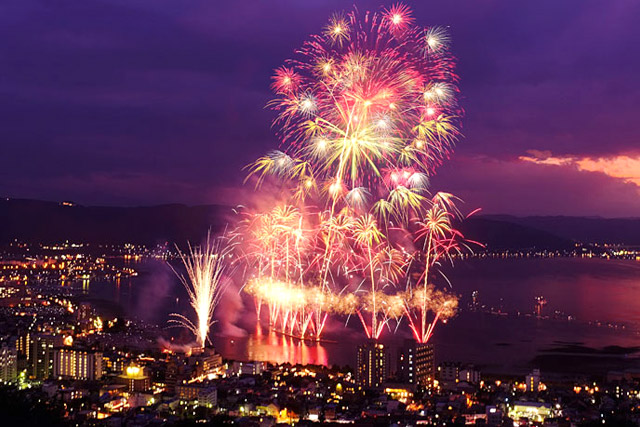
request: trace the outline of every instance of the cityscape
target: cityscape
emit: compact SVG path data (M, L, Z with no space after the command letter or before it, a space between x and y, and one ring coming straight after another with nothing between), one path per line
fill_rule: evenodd
M277 362L223 357L213 344L202 347L182 341L165 326L109 314L103 305L93 306L87 289L107 281L118 288L144 272L145 262L180 263L176 248L135 244L93 246L73 243L35 244L13 241L2 249L0 292L2 306L0 372L6 399L20 398L23 405L53 416L57 423L93 424L107 421L130 425L198 422L273 425L277 424L334 423L423 425L470 424L502 425L520 424L561 425L632 421L640 391L640 370L631 366L595 373L588 371L562 375L533 368L527 374L486 372L468 360L439 360L437 346L409 338L393 341L363 341L355 345L355 357L348 365ZM570 251L480 251L471 256L476 259L547 258L622 260L637 262L638 253L631 249L622 251L618 245L589 245ZM538 322L580 322L570 314L547 310L545 297L537 295L526 312L509 312L497 305L483 304L481 290L473 290L461 311L483 316L536 318ZM317 343L279 336L293 346L323 346ZM592 327L622 329L634 326L610 323ZM620 348L618 356L634 353Z
M0 6L5 35L0 51L8 66L0 74L0 94L10 107L0 128L4 178L0 184L0 396L2 426L316 425L395 426L640 426L640 154L637 150L637 106L630 98L640 61L626 53L638 31L631 18L640 6L621 0L608 4L542 1L534 5L501 0L489 4L359 1L246 3L106 1L82 5L32 2ZM604 100L619 112L593 111L593 97Z

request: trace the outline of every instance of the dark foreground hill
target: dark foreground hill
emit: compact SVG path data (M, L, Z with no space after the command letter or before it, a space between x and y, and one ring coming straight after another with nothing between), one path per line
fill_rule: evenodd
M140 244L199 242L209 229L219 232L231 216L231 208L217 205L190 206L173 204L143 207L108 207L68 205L52 202L17 199L1 199L0 204L0 243L6 243L15 239L33 243L51 243L64 241L103 244L133 243ZM466 237L487 244L490 249L539 249L560 250L572 248L576 241L585 243L598 242L626 243L640 245L640 219L610 219L567 217L541 217L477 216L466 220L460 227Z

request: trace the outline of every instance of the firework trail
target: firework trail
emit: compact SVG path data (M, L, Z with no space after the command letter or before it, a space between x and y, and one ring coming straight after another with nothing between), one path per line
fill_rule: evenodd
M223 237L211 238L210 232L204 245L194 247L188 244L188 252L183 252L178 249L179 255L186 271L186 276L174 270L188 293L190 304L196 315L196 322L192 321L184 315L173 313L169 322L176 326L183 327L191 331L196 337L198 345L204 348L207 342L209 330L214 322L213 314L226 288L224 276L228 268L229 259L231 255L231 248Z
M465 249L463 236L455 229L455 222L461 219L453 195L430 192L430 177L451 152L459 135L461 111L456 99L458 91L453 59L448 50L448 34L440 27L416 27L409 7L399 4L377 13L356 11L332 16L324 31L303 44L294 58L275 71L272 87L277 97L269 104L277 113L274 125L282 141L283 150L275 150L248 166L248 177L260 186L269 181L286 200L269 211L247 211L238 232L243 241L241 259L251 268L246 290L255 297L259 318L262 305L268 306L270 325L292 334L321 336L328 315L334 313L358 316L368 337L377 339L392 320L407 318L417 340L428 341L436 321L454 315L456 296L432 291L434 273L442 262ZM399 236L410 235L411 245L402 244ZM434 313L435 322L427 322L427 314Z

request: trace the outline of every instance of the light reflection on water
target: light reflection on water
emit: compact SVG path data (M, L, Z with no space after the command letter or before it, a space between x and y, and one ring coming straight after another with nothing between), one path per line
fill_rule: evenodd
M307 342L291 338L257 326L255 331L247 337L235 338L215 337L214 342L218 351L227 358L241 360L253 360L270 361L276 363L281 363L326 365L330 363L325 343Z
M447 274L453 284L452 291L461 295L461 307L467 306L472 290L479 290L481 303L511 312L532 313L534 296L543 295L549 301L545 308L547 316L558 309L577 318L576 322L537 319L524 316L495 316L479 313L462 312L448 323L437 327L434 338L437 359L472 362L497 369L525 370L528 362L541 350L566 342L572 342L593 347L602 347L611 345L632 346L640 343L640 337L636 332L640 323L640 263L633 261L611 261L596 259L559 258L555 259L475 260L460 262ZM357 344L364 341L363 334L355 322L344 328L338 320L328 338L338 342L315 343L303 342L263 329L256 329L253 303L246 298L238 325L249 333L243 338L214 337L215 344L224 357L245 360L266 360L277 362L324 364L354 364ZM103 283L91 282L88 286L89 297L114 302L129 316L135 316L163 325L172 311L189 313L183 289L170 272L160 264L148 266L149 272L135 278ZM408 336L405 325L401 325L397 334L384 331L383 340L398 342ZM615 329L587 324L596 320L626 324L627 329Z

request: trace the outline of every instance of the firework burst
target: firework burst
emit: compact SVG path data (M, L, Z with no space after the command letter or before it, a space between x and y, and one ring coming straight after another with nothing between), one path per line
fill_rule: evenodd
M277 97L269 104L278 113L274 123L283 144L281 151L273 151L248 166L248 176L258 187L269 181L287 201L269 211L249 211L238 230L243 242L241 258L248 266L249 277L245 290L255 297L259 318L262 305L269 307L269 323L279 329L320 337L329 313L353 315L359 318L368 337L377 339L385 328L406 317L417 340L424 342L430 338L435 322L455 314L455 296L434 290L435 272L445 258L450 260L466 248L462 235L454 227L461 218L452 195L430 192L430 178L438 166L449 157L459 135L461 111L456 99L458 92L453 59L448 50L449 38L445 29L416 27L409 7L398 3L378 13L355 11L333 15L322 33L311 37L288 63L275 71L272 87ZM433 312L435 321L427 322L427 315Z
M174 270L188 293L190 305L196 314L195 322L183 315L175 313L171 314L173 318L168 321L175 326L183 327L191 331L196 337L198 345L204 347L209 339L208 334L210 328L214 322L213 317L214 312L226 288L225 275L231 254L231 247L227 245L224 238L212 238L208 233L205 245L192 247L189 243L188 252L183 252L178 249L179 255L186 271L186 276Z

